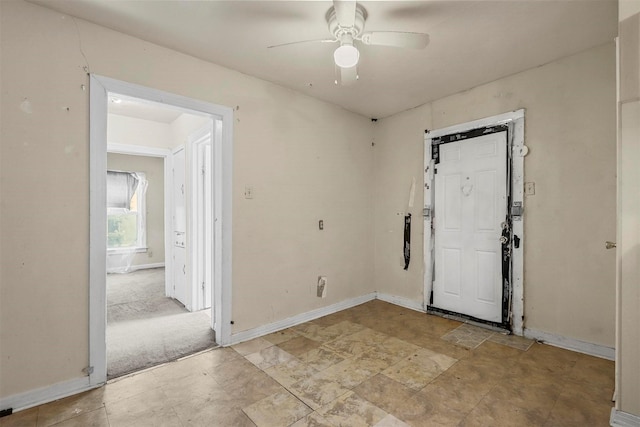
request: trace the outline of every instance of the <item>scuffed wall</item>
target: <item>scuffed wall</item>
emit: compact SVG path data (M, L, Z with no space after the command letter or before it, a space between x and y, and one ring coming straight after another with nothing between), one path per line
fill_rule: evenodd
M401 256L402 228L396 213L404 206L412 174L422 174L423 129L436 129L525 108L525 143L531 150L525 161L525 182L535 182L536 194L525 199L524 293L525 301L525 327L604 346L614 347L615 277L615 253L604 250L604 242L615 238L616 227L615 46L610 43L440 100L377 122L375 160L377 170L375 232L376 243L375 276L376 290L410 299L420 305L423 301L423 267L420 243L411 246L415 257L408 272L402 270ZM412 241L421 242L422 229L414 230ZM420 218L421 211L415 208L413 214Z
M84 376L82 369L88 366L89 128L87 71L234 108L233 232L233 316L235 332L245 330L370 292L372 280L373 239L370 233L373 225L371 126L368 119L298 93L23 1L0 2L2 154L0 168L2 207L0 222L1 262L0 287L0 398ZM315 283L319 274L328 276L327 298L315 297ZM245 184L254 186L254 199L243 198ZM318 231L318 219L325 220L325 231Z

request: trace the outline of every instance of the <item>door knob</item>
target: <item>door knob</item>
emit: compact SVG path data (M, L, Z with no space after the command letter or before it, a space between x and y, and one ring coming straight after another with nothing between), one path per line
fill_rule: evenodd
M615 246L617 246L615 242L607 241L606 240L605 245L606 249L612 249L617 247Z

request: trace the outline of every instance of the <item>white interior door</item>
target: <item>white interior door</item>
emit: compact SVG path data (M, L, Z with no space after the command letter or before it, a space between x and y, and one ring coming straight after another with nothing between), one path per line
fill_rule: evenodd
M213 279L213 219L212 215L213 205L212 197L211 148L211 133L209 133L206 142L197 145L198 149L197 159L200 172L199 175L199 181L196 187L197 195L197 206L198 248L197 253L198 275L197 279L198 289L198 309L210 308L212 302L211 295Z
M185 177L185 150L182 148L173 152L173 249L173 283L174 297L189 309L188 299L186 261L186 200Z
M439 145L440 163L436 165L434 192L434 242L435 272L433 286L433 306L439 308L493 322L502 322L502 262L501 225L505 220L507 212L507 137L506 131Z

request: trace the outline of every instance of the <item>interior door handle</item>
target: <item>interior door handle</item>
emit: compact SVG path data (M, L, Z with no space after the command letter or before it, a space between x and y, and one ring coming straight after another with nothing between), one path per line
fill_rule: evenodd
M606 241L605 244L606 249L612 249L617 247L617 246L616 242Z

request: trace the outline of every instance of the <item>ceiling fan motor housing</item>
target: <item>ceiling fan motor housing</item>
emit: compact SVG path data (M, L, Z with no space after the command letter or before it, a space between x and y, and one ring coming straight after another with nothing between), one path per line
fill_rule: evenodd
M354 25L351 27L341 27L338 22L335 9L333 6L329 9L326 15L329 31L337 40L341 40L343 35L348 34L355 39L364 31L365 21L367 16L367 12L360 4L356 4Z

